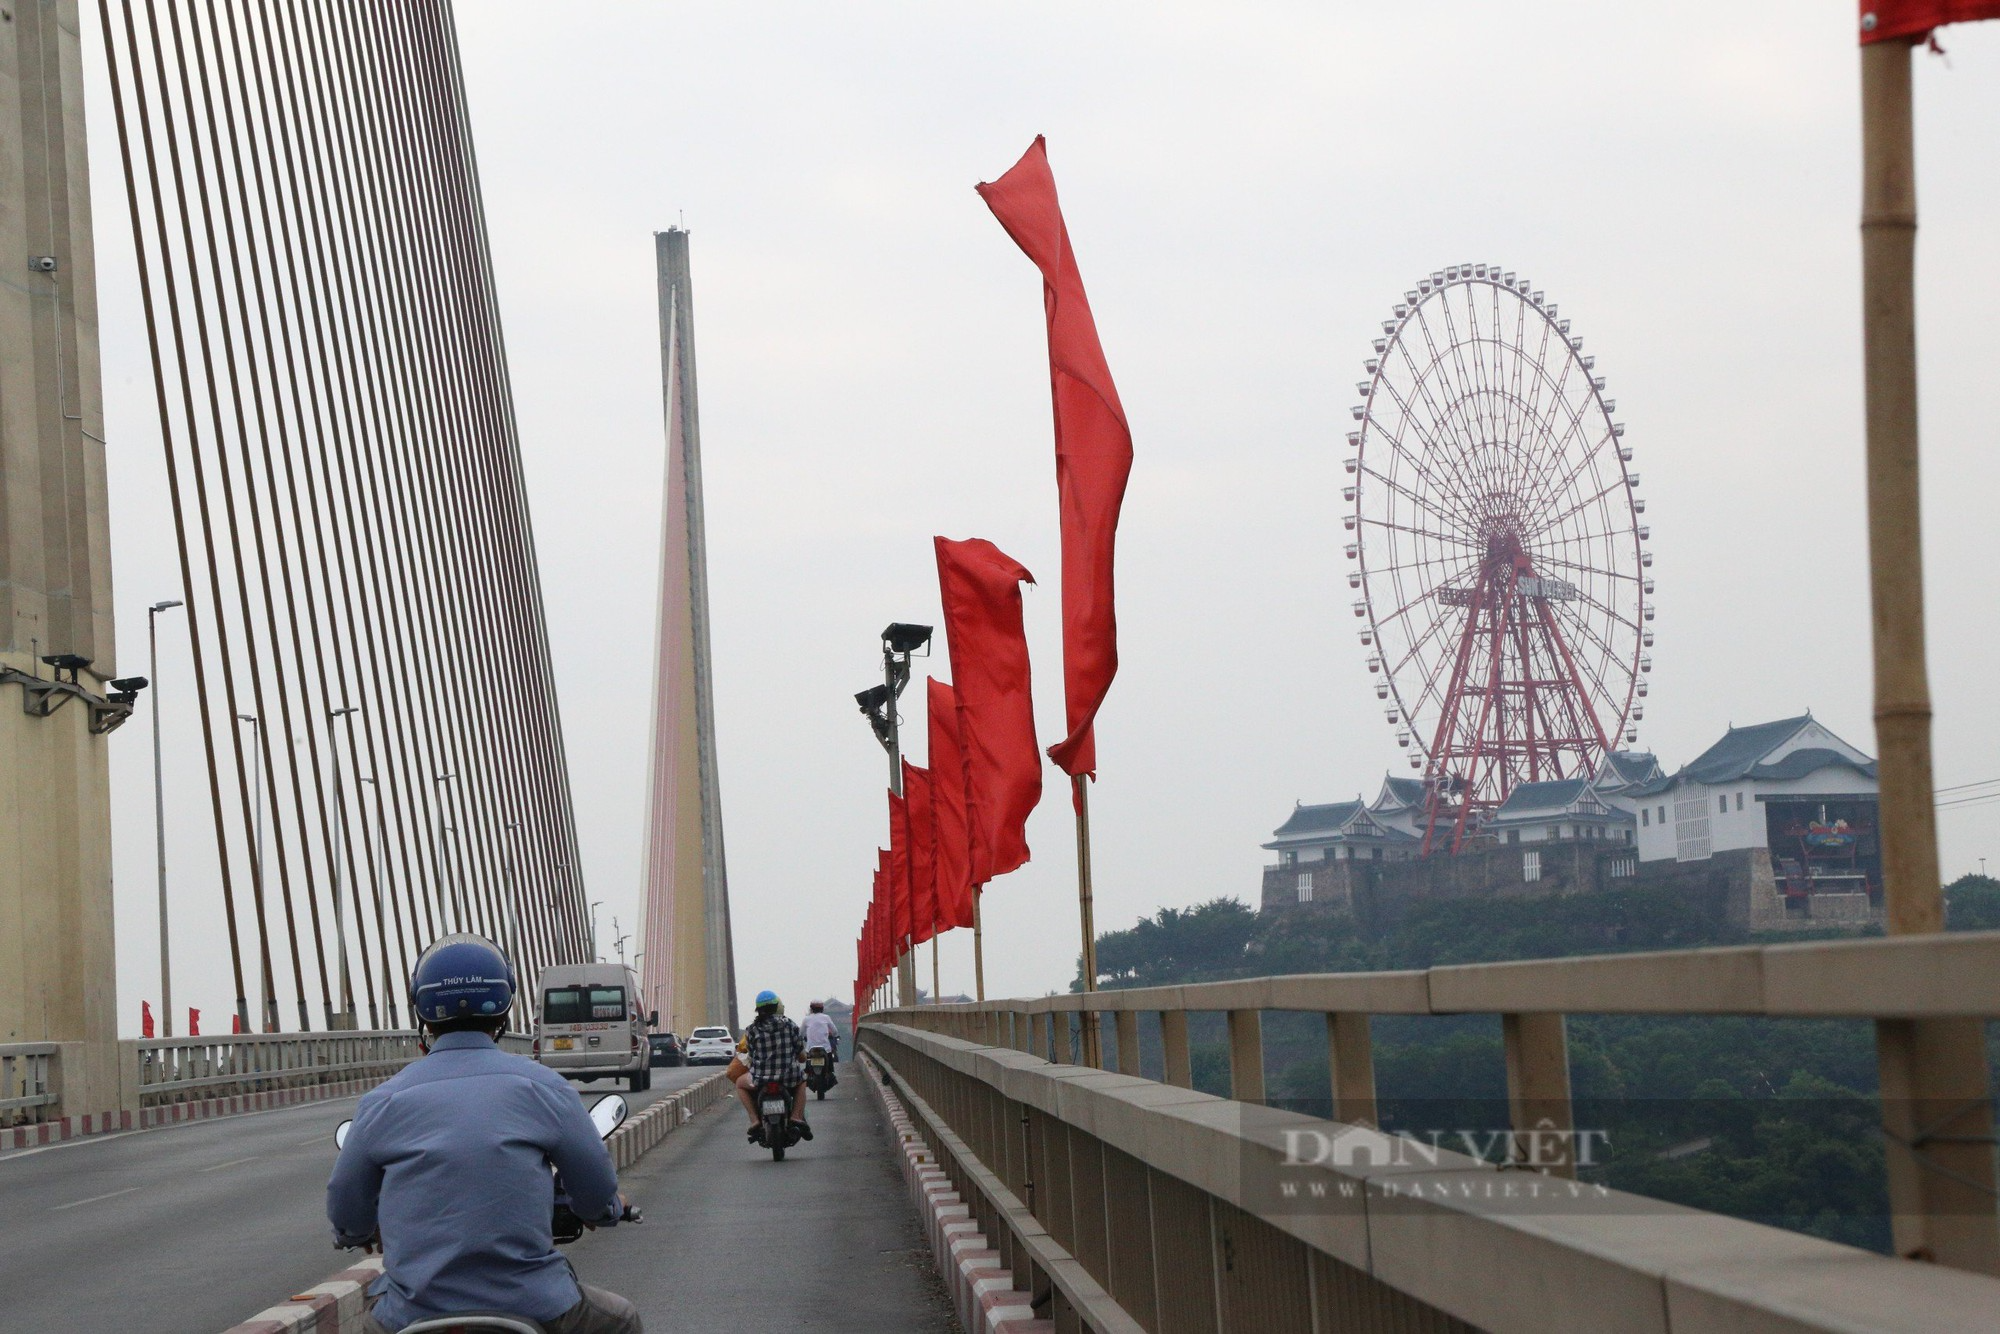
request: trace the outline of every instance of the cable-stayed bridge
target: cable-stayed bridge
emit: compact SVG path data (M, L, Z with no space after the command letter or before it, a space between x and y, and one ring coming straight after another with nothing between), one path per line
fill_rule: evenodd
M0 1309L23 1328L357 1329L366 1264L336 1273L321 1209L332 1127L362 1091L419 1057L402 992L417 953L442 933L474 930L503 944L524 974L596 956L454 16L445 0L356 7L304 0L17 0L0 17L0 716L0 1185L11 1222ZM629 1189L654 1223L592 1236L573 1254L585 1276L633 1296L650 1322L927 1330L1975 1329L2000 1310L1990 1094L1976 1050L2000 1003L2000 938L1911 934L1894 939L1296 978L877 1010L809 1145L782 1167L747 1149L713 1074L665 1070L613 1144ZM1697 1014L1872 1020L1885 1078L1881 1114L1898 1258L1618 1193L1590 1181L1564 1029L1568 1013ZM226 941L237 1034L116 1037L108 748L144 698L134 647L115 643L96 254L114 241L136 256L153 406L183 596L151 612L187 618L217 883L209 930ZM658 245L667 466L641 990L672 1024L733 1023L733 963L715 748L687 234L670 229ZM1383 1134L1372 1034L1377 1015L1495 1015L1505 1039L1508 1097L1495 1125L1468 1128L1484 1155ZM1323 1022L1330 1078L1322 1116L1271 1105L1265 1023ZM85 54L105 69L112 140L85 141ZM91 198L91 156L115 161L123 192ZM751 1248L782 1265L781 1284L744 1281ZM532 1028L530 987L513 1026Z

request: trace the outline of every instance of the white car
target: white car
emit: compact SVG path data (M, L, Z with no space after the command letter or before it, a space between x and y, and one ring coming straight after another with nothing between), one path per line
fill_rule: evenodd
M735 1054L736 1042L729 1029L721 1026L695 1027L690 1034L685 1049L685 1060L687 1065L711 1064L727 1064Z

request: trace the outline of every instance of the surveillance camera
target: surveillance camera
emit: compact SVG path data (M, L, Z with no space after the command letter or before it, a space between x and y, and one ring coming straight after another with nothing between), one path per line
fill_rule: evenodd
M33 271L45 273L54 273L58 267L57 256L50 255L30 256L30 266Z

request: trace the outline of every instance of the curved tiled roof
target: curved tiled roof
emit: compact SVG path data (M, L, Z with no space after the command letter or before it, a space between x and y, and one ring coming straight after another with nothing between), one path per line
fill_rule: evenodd
M1565 807L1579 799L1589 788L1589 780L1581 778L1522 783L1513 788L1495 814L1502 817L1532 810L1544 810Z
M1843 767L1871 778L1876 777L1877 769L1875 762L1859 762L1839 752L1826 748L1806 747L1792 752L1773 763L1757 765L1750 770L1748 776L1755 779L1786 780L1801 778L1829 767Z
M1606 755L1606 765L1611 774L1621 783L1630 784L1648 781L1661 773L1656 757L1651 752L1615 751Z
M1363 809L1363 803L1358 799L1352 801L1317 805L1299 805L1285 823L1274 831L1275 836L1337 831L1351 821Z
M1720 740L1687 765L1684 772L1690 779L1707 784L1729 783L1746 777L1769 752L1789 739L1813 720L1807 715L1739 728L1732 726Z
M1425 799L1425 788L1422 780L1407 777L1385 776L1384 783L1386 794L1406 807L1421 804Z

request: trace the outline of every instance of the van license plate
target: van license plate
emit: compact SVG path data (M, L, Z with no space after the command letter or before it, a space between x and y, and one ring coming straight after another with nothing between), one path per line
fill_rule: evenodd
M572 1039L564 1037L558 1037L553 1039L552 1046L553 1050L560 1051L567 1051L571 1050L573 1045Z
M786 1110L787 1105L784 1101L776 1099L764 1099L761 1105L761 1110L766 1114L782 1112Z

